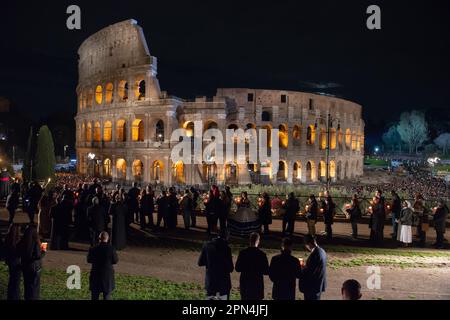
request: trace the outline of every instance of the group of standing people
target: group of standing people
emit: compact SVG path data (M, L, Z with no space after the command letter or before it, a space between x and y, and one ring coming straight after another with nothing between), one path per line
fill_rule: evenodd
M264 285L264 276L268 276L272 282L272 299L277 300L295 300L297 281L299 290L304 296L304 300L320 300L322 294L326 289L327 284L326 269L326 253L317 243L313 236L305 235L305 248L311 253L305 262L301 259L294 257L292 253L293 243L290 238L283 238L280 254L274 256L269 264L267 256L259 247L260 243L260 236L257 232L250 234L250 246L240 252L234 266L231 250L228 244L228 239L226 231L221 231L220 235L206 243L203 247L198 261L198 265L206 268L205 281L206 299L229 300L232 285L230 275L234 270L240 273L239 289L242 300L261 300L265 298Z

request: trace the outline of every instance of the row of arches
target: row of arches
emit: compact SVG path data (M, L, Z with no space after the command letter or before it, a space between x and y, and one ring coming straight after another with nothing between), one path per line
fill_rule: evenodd
M99 84L93 89L84 89L80 91L79 98L79 110L81 111L88 108L92 108L94 101L96 105L109 104L113 104L115 97L115 90L114 85L111 81L103 85ZM130 96L130 93L133 95L135 100L141 100L145 99L146 93L146 83L143 77L138 77L134 82L131 88L134 92L130 92L130 88L128 81L124 80L120 80L117 84L117 91L116 97L118 100L123 102L128 100Z
M127 122L123 119L119 119L114 123L108 120L103 123L103 130L100 121L88 122L81 125L80 139L84 142L111 142L113 139L113 130L115 130L115 142L125 142L129 140L136 142L140 142L145 140L145 132L144 121L141 119L136 119L131 122L131 132L128 134ZM164 121L160 119L156 121L154 135L155 140L164 141Z

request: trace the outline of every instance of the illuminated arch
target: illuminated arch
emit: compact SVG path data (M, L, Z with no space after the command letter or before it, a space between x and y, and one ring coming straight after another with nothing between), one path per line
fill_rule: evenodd
M109 104L111 104L113 101L113 92L114 88L112 83L107 83L106 86L105 102Z
M355 130L352 135L352 140L351 147L354 152L357 148L357 135Z
M176 183L180 184L184 184L185 182L184 165L182 161L179 161L174 164L173 163L172 172L173 181Z
M308 161L306 168L306 180L309 182L315 181L316 179L316 169L315 162L311 160L312 161Z
M297 182L299 182L301 180L302 170L302 166L300 161L296 161L293 166L293 180Z
M135 180L141 180L143 176L143 164L141 160L134 160L132 166L132 174Z
M279 144L280 148L285 149L288 147L288 133L287 126L284 124L280 124L279 127L279 134L278 132L279 140Z
M307 129L307 144L310 145L314 145L316 136L316 130L314 125L309 125Z
M246 131L248 129L256 129L256 125L253 123L247 123L246 127Z
M321 128L320 131L320 148L321 150L325 150L327 147L327 137L326 130L325 128Z
M127 165L125 159L121 158L116 161L116 166L117 178L119 179L126 180L127 176L126 178Z
M293 130L293 134L292 132L293 139L298 140L302 139L301 138L301 127L298 125L294 125Z
M209 120L205 123L204 127L204 131L208 130L209 129L218 129L218 125L217 122L216 122L212 120Z
M96 103L100 105L101 103L102 105L103 97L103 89L101 85L97 85L95 92L95 99Z
M144 141L144 122L140 119L135 119L132 124L132 141L140 141L140 142Z
M153 162L152 167L152 179L157 182L163 182L164 180L164 165L162 161L158 160L157 160Z
M116 138L117 142L125 142L126 140L126 121L122 119L120 120L118 120L116 124Z
M192 121L188 121L183 124L183 127L186 131L186 136L188 137L192 137L194 134L194 123Z
M101 127L100 122L96 121L94 125L94 129L93 136L94 142L100 142L101 140Z
M135 95L136 100L141 100L145 99L146 91L145 84L145 80L141 79L138 79L136 82Z
M338 142L339 148L342 148L343 144L343 134L342 129L339 129L338 132Z
M337 133L335 128L331 128L330 133L330 148L331 150L335 150L337 146Z
M87 142L86 137L86 127L85 123L82 123L81 128L81 134L80 132L81 137L81 141L85 142L86 140Z
M285 181L287 180L288 170L287 166L285 161L281 160L278 163L277 181Z
M327 178L326 177L326 166L325 161L320 161L319 164L319 169L318 167L319 172L318 172L321 179Z
M104 123L103 134L103 140L106 142L110 142L112 139L112 125L111 121L107 121Z
M112 175L112 164L110 159L108 158L106 158L103 162L103 175L106 177L111 177Z
M272 136L271 138L272 126L270 125L265 125L261 128L267 130L267 148L271 148L272 146Z
M84 97L82 91L79 95L79 110L82 111L83 109L83 101Z
M345 144L347 148L350 148L351 146L351 131L350 129L346 129L345 138Z
M155 128L155 137L157 141L163 142L164 140L165 133L164 130L164 123L161 119L157 121Z
M86 128L86 141L88 142L92 142L92 126L91 122L88 122Z
M122 101L126 101L128 98L128 83L124 80L119 81L118 94L120 98Z
M331 160L329 166L330 166L329 169L329 174L330 178L336 178L336 164L334 160Z
M237 164L235 162L231 162L226 164L225 165L225 179L226 183L232 184L236 184L238 181L238 174L239 172Z

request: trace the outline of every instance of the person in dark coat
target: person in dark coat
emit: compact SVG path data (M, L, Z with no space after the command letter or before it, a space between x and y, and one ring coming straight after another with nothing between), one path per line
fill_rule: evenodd
M334 218L335 214L336 206L328 192L325 193L324 206L323 208L324 210L323 214L324 218L325 229L326 235L326 239L329 241L333 240L332 239L332 226L334 222Z
M227 242L227 235L226 230L221 230L221 234L203 246L198 262L198 267L206 266L205 283L205 288L208 300L214 299L219 294L221 300L229 299L231 288L231 279L230 275L234 269L231 249Z
M115 200L111 205L109 212L109 214L112 218L112 243L113 247L117 250L121 250L125 248L127 244L127 230L128 226L127 222L128 210L125 195L118 193L116 196Z
M191 218L192 214L193 206L192 194L190 193L189 189L185 189L184 193L179 202L181 213L183 217L184 225L186 230L189 230L191 225Z
M20 288L22 273L20 254L18 250L17 246L20 240L20 229L19 225L15 224L11 224L9 227L5 242L5 262L8 267L9 276L7 294L7 300L20 300Z
M284 238L282 242L282 249L281 254L274 256L271 261L269 268L269 279L273 282L272 297L275 300L295 300L296 282L300 275L301 268L299 259L292 256L292 240L288 238Z
M40 300L40 281L42 266L42 259L45 255L45 251L42 250L40 241L38 235L36 224L30 224L25 231L22 238L17 246L19 253L23 273L24 283L24 296L25 300Z
M292 236L294 231L295 218L300 209L299 201L298 200L295 196L293 192L291 192L288 197L288 198L283 206L284 210L285 208L285 213L283 217L282 232L283 237L286 233Z
M60 200L58 204L52 207L50 211L50 216L52 220L51 245L51 250L67 250L69 247L69 235L70 231L69 227L72 222L72 217L73 205L71 201L67 199L65 194Z
M398 227L398 223L397 222L400 217L400 213L402 209L401 201L399 196L393 189L391 192L392 200L391 209L392 229L392 235L393 239L397 238Z
M76 237L80 239L89 239L89 229L87 219L87 208L91 205L88 204L89 192L88 186L85 182L77 192L77 196L75 204L75 225Z
M443 249L444 240L444 236L446 229L446 223L447 217L449 213L449 209L448 208L443 200L439 200L438 205L435 210L433 217L434 223L434 227L436 231L436 243L434 243L434 246L439 249Z
M216 230L217 228L217 223L221 204L219 196L214 194L213 190L211 190L210 189L208 198L204 201L205 208L205 212L207 223L208 228L207 229L208 234L210 234Z
M34 223L34 216L37 214L38 210L38 205L41 198L43 192L42 188L38 182L31 182L29 188L24 197L24 210L28 215L30 222L30 223Z
M414 213L417 218L418 225L417 226L417 234L419 238L419 244L417 244L421 247L424 247L426 242L426 234L429 228L428 210L425 206L424 204L424 200L421 194L417 193L415 196L415 201L413 205Z
M252 233L250 236L250 246L240 252L236 262L235 269L236 271L241 273L240 278L240 288L241 300L264 300L264 275L268 275L269 267L267 256L263 251L258 248L260 241L260 237L258 233Z
M136 223L139 223L139 199L140 189L136 186L138 186L137 182L134 182L128 192L128 211L129 209L130 220Z
M232 200L233 199L229 197L226 191L222 191L221 193L220 191L220 200L218 217L220 228L221 230L227 228L227 223L231 206Z
M157 200L157 209L158 207L157 216L157 220L156 227L159 229L161 225L161 222L163 222L163 228L167 227L167 220L168 212L167 214L168 208L168 202L167 191L163 190Z
M99 244L89 249L87 260L88 263L92 264L89 279L89 288L91 292L91 300L99 300L100 294L102 294L104 300L110 300L112 291L115 289L115 281L113 265L118 263L118 257L116 251L113 246L108 243L109 239L109 235L105 230L99 234Z
M109 217L103 206L101 206L98 198L94 197L92 201L93 205L87 209L87 215L90 232L91 246L94 246L101 232L106 231L109 221Z
M191 227L195 228L196 226L196 216L198 208L198 202L199 196L200 196L198 191L193 187L192 188L191 186L190 191L192 195L192 202L193 206L191 214Z
M308 203L306 209L306 214L305 216L307 220L308 233L313 236L315 236L316 232L315 223L316 225L317 219L318 203L314 195L312 193L309 197Z
M272 212L271 201L269 196L265 191L262 195L261 203L259 203L258 214L259 220L260 218L260 223L263 227L263 231L265 235L269 233L269 225L272 224Z
M358 220L361 216L361 211L357 194L353 194L352 201L350 206L346 210L347 215L350 220L352 228L352 235L353 239L357 239L358 235L358 228L357 224Z
M317 245L317 243L314 237L310 235L306 235L304 239L305 243L305 247L310 253L310 254L305 264L301 269L299 281L299 289L304 295L304 300L320 300L321 294L326 290L327 282L327 278L326 267L327 259L325 251Z
M94 179L93 184L89 186L89 189L88 190L90 195L94 195L95 194L97 189L100 188L101 188L101 186L98 179L96 179L98 178Z
M154 205L154 193L151 187L152 186L147 186L146 189L142 189L141 196L139 201L140 217L140 221L141 229L143 229L147 227L153 227L154 225L153 219ZM147 224L146 218L148 218L148 222Z
M169 187L169 192L167 202L167 216L168 214L167 225L168 229L175 229L177 225L177 216L179 212L179 204L177 196L174 188L172 186L170 189Z
M372 201L372 213L370 219L369 226L371 230L370 234L370 238L371 242L375 245L380 245L383 241L383 237L385 217L385 211L384 204L379 196L375 196Z
M6 209L8 210L9 216L9 224L12 224L15 216L15 213L19 205L19 198L20 194L21 193L17 192L17 188L11 188L11 191L7 197L6 204Z

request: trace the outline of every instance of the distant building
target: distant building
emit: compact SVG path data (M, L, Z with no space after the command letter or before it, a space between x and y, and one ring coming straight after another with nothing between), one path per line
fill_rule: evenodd
M161 90L157 76L157 58L151 55L141 27L133 20L127 20L104 28L85 40L79 48L78 112L76 118L76 131L77 169L80 173L110 177L117 181L159 182L166 185L177 184L205 184L211 181L219 184L260 183L261 172L268 173L269 183L307 183L325 180L327 171L326 164L327 139L329 141L329 177L334 181L361 176L363 172L364 138L364 122L362 118L362 107L356 103L339 98L295 91L236 88L219 88L213 98L200 97L192 101L172 96ZM183 128L190 132L195 120L203 120L204 129L216 128L223 132L227 129L279 129L280 158L277 172L272 172L271 163L242 165L235 162L223 164L210 163L196 164L173 163L170 157L173 144L169 139L173 130ZM336 120L327 132L327 115Z

